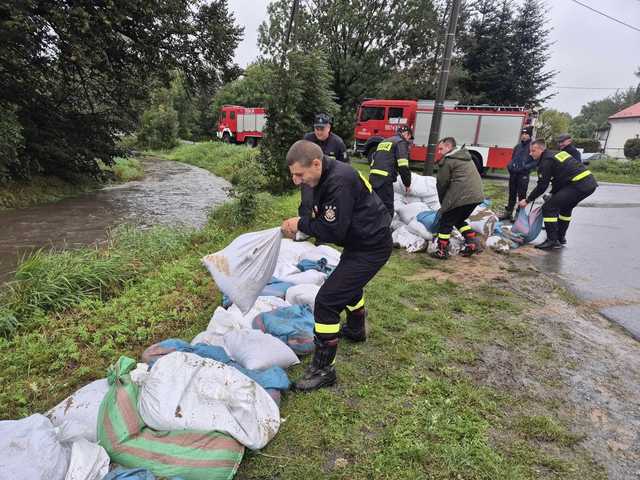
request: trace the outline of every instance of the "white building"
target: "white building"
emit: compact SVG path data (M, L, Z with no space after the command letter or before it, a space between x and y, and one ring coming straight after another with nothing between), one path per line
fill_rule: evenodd
M640 138L640 103L637 103L609 117L608 120L610 127L605 143L605 154L615 158L625 158L624 153L624 145L627 140L631 138Z

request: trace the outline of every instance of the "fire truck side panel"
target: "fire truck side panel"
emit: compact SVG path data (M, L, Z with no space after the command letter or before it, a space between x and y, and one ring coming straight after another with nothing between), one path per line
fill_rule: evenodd
M508 164L511 159L513 148L493 148L489 150L488 157L485 162L485 165L490 168L506 168Z
M478 144L493 147L499 147L512 148L518 142L519 134L523 121L523 116L519 115L515 115L501 116L488 114L483 116L482 122L479 134Z
M441 136L453 137L460 146L464 144L469 145L475 143L475 136L477 125L480 117L476 114L472 114L448 112L444 112L442 119L441 132L442 132Z

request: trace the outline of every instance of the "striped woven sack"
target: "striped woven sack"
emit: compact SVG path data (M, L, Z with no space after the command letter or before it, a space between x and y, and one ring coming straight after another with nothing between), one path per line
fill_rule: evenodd
M131 381L129 372L137 366L135 360L123 356L108 371L109 390L101 403L98 418L98 442L107 452L113 462L129 468L146 468L156 475L170 477L178 476L186 480L228 480L234 477L244 454L244 447L230 436L221 433L186 430L166 432L159 432L146 427L137 411L139 387Z

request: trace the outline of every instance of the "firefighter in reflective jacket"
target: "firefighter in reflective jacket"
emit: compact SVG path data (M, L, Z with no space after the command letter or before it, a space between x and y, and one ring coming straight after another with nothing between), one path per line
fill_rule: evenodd
M411 173L409 169L409 142L412 136L411 129L407 126L398 126L396 135L392 137L385 139L378 144L371 161L369 180L374 190L378 195L393 218L394 212L394 195L393 184L396 180L399 173L407 192L410 192L411 180Z
M344 247L339 264L319 290L315 299L314 318L314 340L316 346L313 359L302 378L296 384L296 389L306 391L332 385L337 379L334 365L339 336L355 341L366 341L365 319L367 314L364 303L363 288L387 262L392 250L389 214L365 177L357 172L349 165L324 156L320 147L308 141L300 140L293 144L287 155L287 162L294 183L307 185L313 189L312 214L285 220L282 225L283 234L291 239L300 231L322 242L333 243ZM340 331L340 313L346 309L347 322Z
M546 149L546 143L542 140L537 140L531 143L531 155L538 163L538 183L534 190L523 200L518 205L523 208L544 193L550 183L552 184L551 198L544 203L542 211L548 240L535 247L541 249L552 249L561 248L566 242L566 233L570 223L573 209L580 202L592 194L596 189L598 185L592 173L582 164L568 153L564 151L557 152Z

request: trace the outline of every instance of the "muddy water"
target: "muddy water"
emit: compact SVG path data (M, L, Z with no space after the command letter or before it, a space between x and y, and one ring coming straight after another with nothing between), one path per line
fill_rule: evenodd
M75 248L104 240L109 229L127 222L145 227L157 225L201 227L205 224L210 208L225 201L228 182L202 169L181 163L159 160L146 160L142 162L146 174L143 179L105 188L95 192L49 204L0 213L0 282L10 279L20 256L39 248Z

